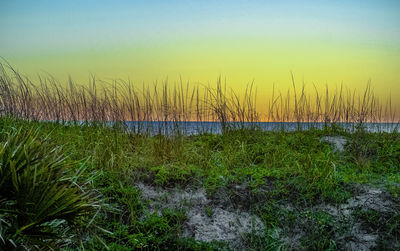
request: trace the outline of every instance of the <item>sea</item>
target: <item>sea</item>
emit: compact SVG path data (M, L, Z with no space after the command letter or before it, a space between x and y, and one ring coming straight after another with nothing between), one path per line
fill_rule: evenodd
M400 123L348 123L342 122L336 123L314 122L227 122L223 128L221 122L209 122L181 121L177 122L173 121L127 121L122 124L128 131L138 133L147 133L152 135L159 134L181 133L187 135L193 135L206 133L217 134L221 134L224 130L237 129L257 129L265 131L285 131L287 132L303 130L315 130L327 128L339 128L345 131L354 132L362 128L363 129L369 132L385 132L389 133L394 132L399 132L400 127ZM110 123L111 126L114 123Z

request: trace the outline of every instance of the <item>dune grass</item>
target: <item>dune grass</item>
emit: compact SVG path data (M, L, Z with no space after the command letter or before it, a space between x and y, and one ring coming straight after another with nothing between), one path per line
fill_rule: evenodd
M323 211L317 209L319 205L340 205L357 195L360 186L380 186L395 204L399 206L400 137L398 133L336 132L325 130L315 130L292 132L266 132L248 129L230 131L221 135L207 134L188 136L144 136L109 127L90 125L63 125L53 122L32 122L4 117L1 120L2 132L11 132L17 128L34 128L38 133L37 138L46 138L51 146L61 146L69 161L80 161L85 167L79 179L87 188L96 191L97 201L101 201L101 210L88 210L82 220L79 234L74 234L72 229L63 234L57 244L66 249L109 249L113 250L143 248L148 249L166 248L171 249L229 249L229 244L217 242L205 243L182 237L183 229L186 220L185 211L175 210L164 210L159 214L148 211L148 201L142 199L140 189L134 184L143 183L166 189L177 187L181 189L205 188L208 197L217 204L223 193L228 199L228 207L245 208L261 218L268 230L289 231L295 225L300 226L305 234L300 239L300 249L325 249L343 246L345 241L337 233L344 232L351 235L351 224L362 223L379 235L377 247L390 247L399 238L400 227L397 223L398 213L384 214L378 211L365 211L361 208L357 212L358 222L337 224L337 219ZM277 236L272 237L270 232L242 237L246 247L257 249L263 246L269 246L273 249L286 246ZM349 140L344 153L337 153L320 137L339 133ZM89 221L94 228L90 231L84 227ZM245 186L244 190L234 190L237 185ZM208 213L212 214L213 207L211 203Z
M246 126L254 127L255 122L297 122L300 131L302 122L314 123L322 122L329 126L333 126L339 123L349 123L360 125L367 122L381 123L397 123L399 119L393 106L390 97L382 101L374 94L370 84L367 84L364 90L353 90L341 86L333 90L326 86L324 91L314 85L312 90L303 83L299 89L292 74L292 87L285 92L274 87L270 97L264 107L257 102L258 97L266 95L258 90L254 84L248 85L243 93L227 88L227 84L219 78L214 86L194 85L182 82L171 84L167 81L139 87L130 81L118 80L106 82L97 79L93 76L88 83L82 85L75 82L70 77L68 83L61 83L50 76L40 76L34 81L24 76L7 64L0 64L0 106L2 114L32 120L50 120L59 122L74 121L96 123L133 121L137 122L135 132L144 133L149 122L163 122L174 123L174 131L182 133L185 129L180 122L194 121L198 122L209 121L218 121L223 131L230 127L241 128ZM169 130L166 124L163 130ZM228 122L237 122L233 124Z
M185 192L203 188L209 201L202 214L212 219L217 210L242 211L259 218L265 227L264 231L253 231L239 236L240 248L276 250L282 249L325 250L346 249L351 241L355 245L371 245L377 249L397 250L400 242L399 212L400 208L400 136L396 129L390 132L368 132L363 125L368 122L396 122L397 117L390 100L382 102L375 97L369 85L362 93L342 89L332 92L327 88L324 94L306 92L304 85L299 91L293 81L293 88L284 95L275 89L265 113L260 112L256 101L258 92L254 85L250 85L242 96L228 89L220 80L215 87L193 87L182 83L172 86L167 83L139 88L128 82L100 83L93 77L89 85L81 86L71 80L65 87L52 78L41 78L38 83L33 83L10 67L2 65L0 76L1 137L0 247L29 249L102 250L166 249L173 250L228 250L234 248L229 242L195 240L195 236L187 236L189 201L183 207L151 209L152 202L145 198L139 184L167 191L178 189ZM218 121L223 129L221 134L203 133L188 136L180 123L187 121ZM296 131L264 131L256 126L259 121L299 122ZM367 195L369 190L377 193L376 197L388 203L387 210L375 207L362 206L356 202ZM342 153L322 139L326 136L341 137L347 140ZM157 134L150 134L145 125L149 122L166 123ZM325 128L302 130L302 122L325 122ZM350 131L340 126L342 122L355 123L355 130ZM125 121L138 121L135 130L127 130ZM174 122L177 126L171 130L167 124ZM351 205L344 214L344 205ZM373 241L366 241L372 235Z

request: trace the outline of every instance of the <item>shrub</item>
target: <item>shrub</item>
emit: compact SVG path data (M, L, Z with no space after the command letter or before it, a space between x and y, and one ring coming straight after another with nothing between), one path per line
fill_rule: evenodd
M37 130L20 128L7 132L2 132L4 137L0 145L0 248L13 248L22 247L29 248L34 246L42 248L61 245L60 240L63 234L61 229L77 229L84 218L93 208L94 202L89 192L77 185L73 176L67 175L68 168L73 167L74 163L67 161L60 152L61 148L52 146L46 137L39 139Z

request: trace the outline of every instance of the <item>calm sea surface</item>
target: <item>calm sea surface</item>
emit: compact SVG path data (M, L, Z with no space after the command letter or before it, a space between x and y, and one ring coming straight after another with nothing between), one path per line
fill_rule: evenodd
M222 131L221 123L217 122L173 122L169 121L167 122L130 121L125 122L129 130L137 132L144 132L152 134L167 133L178 131L184 134L190 135L202 133L211 133L220 134ZM290 131L316 129L323 129L327 124L323 122L314 123L304 122L299 123L295 122L259 122L251 123L247 122L243 123L237 122L227 122L227 127L236 129L245 128L258 128L265 131ZM399 123L365 123L361 125L369 132L388 132L399 131ZM336 125L341 127L347 131L355 131L359 125L355 123L336 123Z

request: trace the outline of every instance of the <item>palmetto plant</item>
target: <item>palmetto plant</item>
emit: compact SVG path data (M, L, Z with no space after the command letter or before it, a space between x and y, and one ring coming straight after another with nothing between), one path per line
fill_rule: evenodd
M1 132L0 145L0 248L11 247L47 247L55 244L60 236L60 227L74 227L79 225L84 216L92 211L93 203L91 195L72 181L72 177L66 174L69 166L75 164L66 160L60 152L60 148L51 146L46 138L39 138L37 130L20 128L9 132Z

